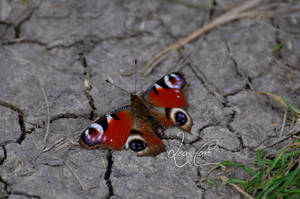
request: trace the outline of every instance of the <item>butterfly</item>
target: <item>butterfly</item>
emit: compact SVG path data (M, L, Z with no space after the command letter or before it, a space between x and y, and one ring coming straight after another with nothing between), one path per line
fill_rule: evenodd
M184 87L187 85L183 73L175 72L164 76L155 83L145 92L140 95L131 94L131 105L125 106L118 109L97 119L84 129L79 140L80 145L87 149L93 149L97 148L104 149L120 150L129 148L137 153L138 156L155 156L167 150L164 144L161 140L164 130L169 127L176 125L186 132L191 133L191 128L193 124L192 119L185 109L188 105L188 104L184 96Z

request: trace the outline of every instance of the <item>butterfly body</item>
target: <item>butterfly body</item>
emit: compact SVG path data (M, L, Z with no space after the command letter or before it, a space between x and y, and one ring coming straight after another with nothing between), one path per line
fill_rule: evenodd
M184 97L183 89L186 83L182 74L178 73L173 73L166 75L158 81L144 93L140 96L131 93L131 105L123 107L112 113L103 116L96 120L85 129L84 129L79 141L81 145L88 149L101 148L105 149L108 148L115 150L120 150L124 148L129 148L136 152L140 156L154 156L165 151L165 146L160 139L164 130L170 126L175 125L188 132L190 132L192 124L192 120L188 113L183 109L188 105Z

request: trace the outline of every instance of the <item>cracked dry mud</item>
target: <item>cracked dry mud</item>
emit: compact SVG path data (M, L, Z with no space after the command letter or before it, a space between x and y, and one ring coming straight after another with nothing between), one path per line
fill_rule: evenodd
M128 91L134 91L133 76L121 76L122 73L131 71L133 60L138 59L139 71L155 53L191 32L226 10L237 1L204 1L199 7L197 1L185 1L181 3L174 1L92 1L87 2L63 1L22 1L1 0L0 5L0 120L1 127L0 150L0 198L183 198L243 198L238 192L230 187L218 184L216 188L201 180L214 165L198 166L192 162L180 168L184 160L168 158L168 152L177 150L181 143L181 136L177 137L178 128L170 128L165 132L170 138L163 140L167 147L167 152L154 157L137 157L133 151L118 151L86 150L76 145L68 144L71 140L75 141L78 134L93 118L129 103L129 94L104 83L108 76ZM202 164L230 160L237 161L248 164L253 160L256 150L269 144L270 139L279 136L283 116L283 112L276 103L264 96L254 95L246 90L266 91L285 96L293 103L299 106L300 78L300 16L299 12L294 14L273 19L242 19L215 29L199 39L185 46L182 53L190 58L184 65L177 65L183 57L181 53L174 53L147 77L138 76L137 91L143 91L162 76L171 71L179 70L184 73L189 84L186 94L190 105L188 110L195 122L192 131L196 136L186 136L185 144L181 146L183 150L194 153L211 140L218 140L219 146L210 156L204 156L197 159L197 164ZM290 7L299 8L299 1L289 1ZM274 52L274 46L284 43L280 50ZM47 97L49 112L48 116L43 90ZM91 90L85 86L87 80L92 84ZM236 174L241 176L246 175L238 170ZM49 132L45 146L45 133Z

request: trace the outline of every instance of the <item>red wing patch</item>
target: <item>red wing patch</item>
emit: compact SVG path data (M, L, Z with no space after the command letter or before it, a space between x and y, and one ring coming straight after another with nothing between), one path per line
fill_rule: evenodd
M80 138L79 143L86 148L91 149L99 147L102 148L111 148L115 150L121 150L126 143L129 136L131 130L134 124L135 120L130 110L123 111L107 115L104 116L94 122L85 129Z
M155 88L155 90L152 89L147 97L147 100L151 103L156 106L172 108L179 107L185 107L187 106L187 102L181 89L174 89L168 88L170 89L160 88Z
M134 124L134 120L132 116L130 110L122 112L116 113L117 118L119 119L115 119L114 117L108 118L108 127L105 132L103 138L104 143L112 147L113 149L118 150L122 149L126 142L129 136L131 130Z
M182 74L178 73L172 73L166 75L156 82L146 93L144 98L152 104L156 106L162 107L173 108L185 107L187 106L187 102L184 96L183 89L185 87L186 83L184 78Z

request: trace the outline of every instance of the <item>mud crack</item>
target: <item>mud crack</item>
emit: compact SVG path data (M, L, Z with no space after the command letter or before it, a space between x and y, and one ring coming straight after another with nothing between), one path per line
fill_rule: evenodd
M5 147L5 145L1 145L1 147L3 151L3 157L4 158L0 159L0 166L3 164L7 157L7 151Z
M18 120L21 132L21 134L17 140L15 141L20 144L22 143L22 142L26 137L26 135L32 133L35 129L36 128L32 128L28 130L26 130L26 127L24 118L24 114L23 110L18 107L14 105L1 100L0 101L0 106L2 106L10 109L18 114Z
M275 34L275 40L276 44L280 47L276 50L273 50L273 53L276 58L280 60L280 59L284 58L283 57L281 53L281 49L282 43L280 36L280 29L279 25L276 24L273 18L271 21L271 23L274 27L276 31Z
M238 138L240 144L239 151L243 151L246 148L243 141L242 137L239 132L238 132L233 128L231 124L234 120L234 119L236 116L236 112L234 109L233 111L230 115L230 117L227 121L226 124L226 128L232 133L236 134ZM224 148L224 150L227 150L233 152L239 152L237 151L232 151Z
M52 123L57 120L62 119L75 119L79 117L78 115L71 113L61 113L56 115L52 117L51 116L50 123Z
M209 20L212 20L215 12L215 9L217 5L217 1L215 0L213 0L212 3L212 4L209 14Z
M197 171L197 175L199 178L199 179L195 181L195 183L198 189L202 190L203 194L202 193L201 199L205 199L206 189L202 187L201 182L201 178L202 178L200 170L200 168L198 168Z
M114 191L111 181L110 176L112 171L113 159L111 150L109 150L106 155L107 160L108 164L105 174L104 178L106 182L106 184L108 188L109 192L106 196L105 198L109 199L110 197L114 195Z
M92 96L89 92L92 88L92 87L89 81L90 77L89 76L88 69L88 65L85 57L83 55L81 58L81 61L84 71L83 73L85 86L85 95L87 98L88 99L91 110L90 113L90 120L93 120L95 118L96 114L96 107L94 103L94 100Z
M26 43L27 44L34 44L45 47L49 44L36 40L33 39L19 38L17 39L8 41L4 41L0 44L3 45L13 45Z
M13 195L24 196L24 197L32 199L32 198L41 199L41 197L37 195L28 194L28 193L21 191L14 191L11 187L11 185L0 176L0 183L3 183L4 187L4 191L6 194L3 198L9 198L10 195Z
M30 20L30 19L32 16L35 10L36 9L31 9L29 13L25 18L15 25L14 29L15 31L15 38L20 38L21 32L21 27L26 21Z

